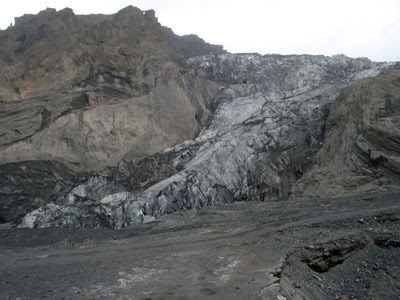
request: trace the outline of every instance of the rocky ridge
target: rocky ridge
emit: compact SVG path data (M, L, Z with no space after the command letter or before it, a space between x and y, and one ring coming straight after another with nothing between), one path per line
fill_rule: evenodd
M184 63L187 58L198 55L225 53L222 47L208 44L196 36L176 36L170 29L159 25L153 10L144 12L134 7L128 7L113 15L77 16L69 8L59 11L48 9L36 15L27 15L16 19L15 25L0 33L0 101L2 108L0 115L0 163L30 160L56 160L80 171L101 170L107 166L117 164L122 158L129 160L143 157L158 152L195 136L206 123L211 113L210 103L219 86L215 82L188 73Z

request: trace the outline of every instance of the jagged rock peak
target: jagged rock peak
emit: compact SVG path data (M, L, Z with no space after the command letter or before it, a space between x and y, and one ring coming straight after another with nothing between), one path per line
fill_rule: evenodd
M23 16L15 18L15 24L13 27L21 28L25 28L25 26L39 26L49 22L56 18L65 21L67 21L76 16L71 8L65 8L61 10L57 11L56 9L52 8L48 8L35 15L33 14L24 14Z
M147 20L151 21L157 24L159 24L156 15L155 11L151 9L152 10L143 11L140 9L131 5L122 9L115 14L115 18L119 20L120 19L136 19L143 18Z
M66 8L57 11L55 8L47 8L41 11L37 14L25 14L19 17L15 17L15 24L13 27L21 26L26 24L45 23L55 18L64 19L64 20L71 17L83 17L104 16L108 16L103 14L92 14L87 16L85 15L76 15L71 8L66 7ZM151 9L152 10L143 11L140 9L131 5L122 9L116 13L107 15L111 17L122 18L132 18L145 17L146 19L154 21L158 23L155 11Z
M171 29L162 26L158 22L154 10L142 11L134 6L129 6L112 15L75 15L72 10L68 8L58 11L49 8L36 15L25 15L16 19L16 25L0 32L0 68L4 66L2 77L0 81L0 100L8 101L13 100L24 100L42 94L49 94L49 90L64 88L71 89L87 77L92 67L101 66L112 71L122 71L132 74L137 72L138 66L149 60L163 60L170 59L176 63L183 64L187 58L200 55L225 53L222 46L211 45L196 36L176 36ZM37 80L40 76L45 77L41 80Z

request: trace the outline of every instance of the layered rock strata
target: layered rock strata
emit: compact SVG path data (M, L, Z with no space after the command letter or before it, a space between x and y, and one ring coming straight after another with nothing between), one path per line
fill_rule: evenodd
M81 171L101 170L107 166L114 165L122 159L135 159L158 152L195 136L206 123L211 113L211 102L219 86L215 82L188 73L184 63L190 56L225 53L222 47L208 44L196 36L177 36L169 29L159 24L153 11L144 12L134 7L128 7L113 15L77 16L69 8L59 11L48 9L36 15L27 15L16 19L15 25L0 33L0 102L2 108L0 114L0 163L30 160L56 160Z
M329 116L325 127L324 140L323 146L316 156L313 166L293 187L294 196L301 197L327 197L360 193L368 193L399 188L400 161L400 69L395 69L384 72L378 77L364 79L344 89L331 106Z

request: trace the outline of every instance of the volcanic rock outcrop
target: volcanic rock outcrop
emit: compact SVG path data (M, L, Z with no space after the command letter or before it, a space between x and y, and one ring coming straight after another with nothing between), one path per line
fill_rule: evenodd
M313 167L293 186L294 194L299 197L328 197L356 193L369 193L381 190L394 189L399 188L400 160L400 69L383 72L380 76L364 79L344 89L331 106L329 116L325 128L325 138L323 146L315 158Z
M152 154L195 136L206 123L210 114L210 104L218 87L213 81L186 73L183 65L187 58L198 55L224 53L222 47L209 45L195 36L176 36L170 29L160 26L152 10L144 12L134 7L128 7L113 15L76 16L69 8L59 11L48 9L36 15L27 15L16 19L15 25L0 33L0 99L2 108L0 114L0 159L1 163L29 160L57 160L80 170L99 170L109 165L115 165L121 158L133 159Z
M24 187L18 189L11 173L2 191L1 219L17 223L22 227L103 227L122 228L134 223L150 222L161 215L181 210L198 209L203 206L249 200L274 201L298 197L320 197L396 188L399 177L399 70L395 63L376 63L364 58L353 59L343 56L230 54L193 36L179 37L159 25L152 11L145 12L129 7L112 16L75 16L69 9L58 12L51 10L17 20L16 25L0 34L1 71L5 74L0 95L4 109L0 118L1 128L0 168L23 168L26 160L40 160L39 174L50 177L48 185L38 187L38 192L26 193ZM39 64L29 65L43 47L49 51ZM39 80L37 75L47 73L52 78ZM58 173L60 163L65 165L65 174ZM35 174L29 167L28 174Z

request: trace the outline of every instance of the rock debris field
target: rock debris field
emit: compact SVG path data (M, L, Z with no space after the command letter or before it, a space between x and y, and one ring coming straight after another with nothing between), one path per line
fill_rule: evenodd
M291 200L280 202L238 202L233 204L202 208L198 211L178 212L164 216L152 223L136 225L121 230L103 229L74 229L58 228L32 229L1 229L0 234L0 299L251 299L400 299L400 192L392 192L333 199L305 200Z

